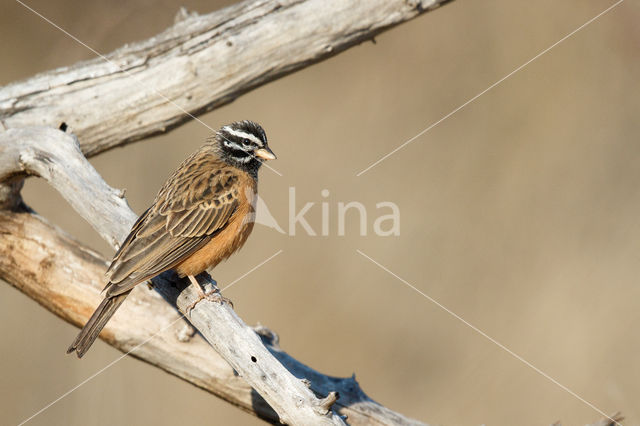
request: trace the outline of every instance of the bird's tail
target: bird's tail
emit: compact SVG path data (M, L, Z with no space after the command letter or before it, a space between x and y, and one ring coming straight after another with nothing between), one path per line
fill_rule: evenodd
M113 296L109 296L105 297L86 324L66 352L69 353L76 351L78 358L83 356L95 341L103 328L125 299L129 295L130 291Z

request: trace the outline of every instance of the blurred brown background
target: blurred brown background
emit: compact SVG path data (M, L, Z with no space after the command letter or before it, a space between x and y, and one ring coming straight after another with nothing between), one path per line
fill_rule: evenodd
M355 252L358 248L607 413L622 410L629 425L640 425L640 284L640 175L639 4L628 0L359 178L355 174L611 5L612 1L457 1L400 26L338 56L249 93L232 104L201 117L212 128L244 117L262 122L279 159L271 164L284 175L261 171L261 194L281 227L288 227L288 188L295 185L298 209L309 200L317 203L306 217L318 233L321 225L320 201L328 201L332 217L329 237L309 237L299 226L295 238L259 225L243 250L213 272L223 286L279 250L285 252L226 291L247 324L264 323L278 332L284 349L324 373L346 377L354 372L366 392L377 401L411 417L446 425L541 425L561 419L568 426L595 421L601 415ZM121 355L100 341L81 362L64 352L77 331L4 283L0 287L0 332L2 336L0 374L0 423L15 425ZM171 375L127 357L32 420L31 425L260 424L258 420ZM180 5L205 14L231 2L150 0L99 2L30 0L28 4L102 53L151 36L170 25ZM91 160L110 185L126 189L133 210L141 213L172 169L201 144L210 131L195 121L170 133L104 154ZM0 4L0 85L90 57L94 55L14 1ZM25 187L25 198L37 211L110 258L113 253L52 189L32 178ZM401 209L401 236L380 238L371 232L379 201L394 201ZM347 236L337 236L337 202L360 201L367 207L369 236L359 237L356 215L349 215ZM331 192L326 200L319 193L325 188Z

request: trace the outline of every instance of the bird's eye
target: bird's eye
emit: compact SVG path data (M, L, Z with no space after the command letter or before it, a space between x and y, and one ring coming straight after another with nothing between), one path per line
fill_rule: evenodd
M250 144L250 143L249 139L246 139L246 138L242 140L242 144L245 146L249 146Z

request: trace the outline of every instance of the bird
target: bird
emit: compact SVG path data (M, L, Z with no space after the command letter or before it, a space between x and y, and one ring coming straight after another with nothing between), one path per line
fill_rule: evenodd
M173 270L181 277L188 277L200 295L196 302L207 296L194 276L225 260L242 246L253 229L257 196L258 172L263 162L277 158L268 145L266 134L260 125L252 121L244 120L225 125L207 139L203 146L181 163L160 189L152 204L137 220L116 253L105 275L108 282L103 290L105 297L66 352L75 352L80 359L94 342L103 328L135 286L169 270Z

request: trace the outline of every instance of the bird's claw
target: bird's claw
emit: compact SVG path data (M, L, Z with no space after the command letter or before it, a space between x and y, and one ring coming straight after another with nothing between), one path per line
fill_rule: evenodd
M193 302L186 307L186 312L189 316L191 312L199 302L205 299L215 303L228 304L232 308L234 307L233 303L230 299L223 296L222 295L219 290L216 290L206 293L203 292L199 294L198 298Z

